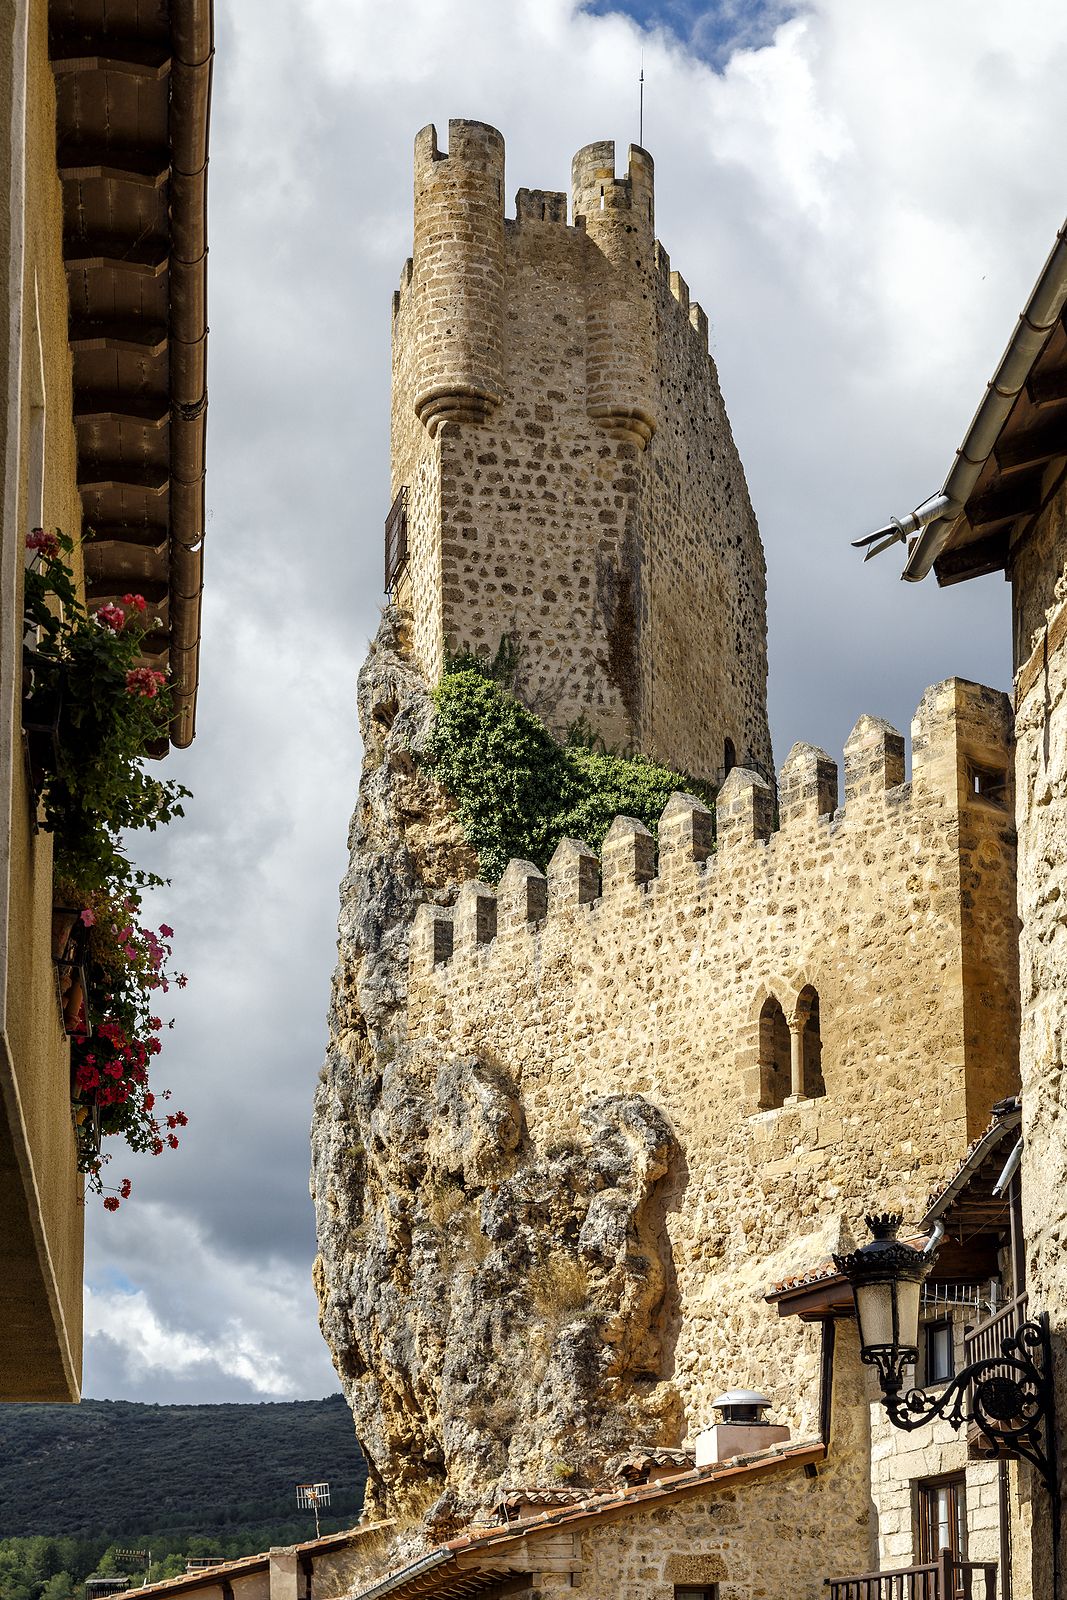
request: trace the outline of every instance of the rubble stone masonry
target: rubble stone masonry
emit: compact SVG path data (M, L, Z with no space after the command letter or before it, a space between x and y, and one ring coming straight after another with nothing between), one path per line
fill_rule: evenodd
M445 649L493 652L506 633L522 648L517 691L558 733L581 717L608 743L634 747L692 775L715 781L735 759L770 779L773 764L766 715L765 565L758 530L707 344L707 319L654 236L653 160L632 146L625 175L617 178L612 143L587 146L573 161L571 225L564 193L520 189L514 219L504 219L504 146L500 133L478 122L450 121L447 155L429 126L415 140L415 245L393 304L392 493L407 488L410 559L407 577L418 663L430 684L438 679Z
M913 777L904 782L904 739L882 721L861 717L845 749L845 804L837 809L837 765L813 746L795 745L780 776L780 829L772 833L772 790L754 771L734 770L718 797L716 851L709 812L689 796L675 796L663 814L657 851L641 824L618 818L598 859L579 840L561 843L544 879L529 863L511 863L495 893L482 883L464 884L454 907L422 905L412 930L408 1040L436 1057L473 1057L507 1073L520 1095L525 1139L548 1147L578 1127L586 1103L604 1094L640 1096L665 1115L677 1139L664 1183L659 1259L667 1285L651 1340L650 1378L677 1387L689 1436L712 1420L711 1399L726 1386L755 1387L772 1396L775 1417L810 1435L818 1426L817 1335L795 1319L777 1320L762 1299L772 1282L822 1262L873 1203L920 1215L929 1191L986 1123L992 1103L1013 1090L1017 996L1010 704L1004 695L955 678L926 691L912 728ZM765 1026L771 998L781 1006L788 1038ZM785 1069L788 1095L767 1087Z

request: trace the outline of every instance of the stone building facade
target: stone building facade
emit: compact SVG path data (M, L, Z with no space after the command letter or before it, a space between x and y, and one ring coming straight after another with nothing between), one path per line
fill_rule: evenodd
M504 216L504 144L499 132L480 123L453 120L446 155L431 125L415 139L415 244L393 304L392 486L407 502L408 568L396 575L413 615L416 659L429 682L437 681L445 649L494 652L505 633L521 646L519 692L558 732L581 718L610 745L634 746L693 776L714 780L736 762L773 775L766 711L766 631L764 563L760 538L708 347L708 319L655 237L653 163L647 152L631 146L626 174L616 177L614 144L591 144L573 159L570 225L566 194L520 189L513 220Z

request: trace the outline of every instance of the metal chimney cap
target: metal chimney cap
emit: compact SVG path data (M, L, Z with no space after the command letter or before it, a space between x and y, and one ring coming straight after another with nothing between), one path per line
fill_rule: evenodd
M763 1413L770 1407L771 1401L767 1396L755 1391L735 1389L727 1391L712 1401L713 1408L719 1413L723 1424L745 1426L767 1426Z
M713 1409L722 1409L736 1406L757 1407L761 1409L767 1409L771 1406L772 1402L767 1396L755 1391L736 1389L730 1389L711 1401Z

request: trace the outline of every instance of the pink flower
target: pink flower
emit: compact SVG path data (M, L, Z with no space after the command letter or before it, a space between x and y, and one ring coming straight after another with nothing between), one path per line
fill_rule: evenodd
M26 538L26 548L36 551L46 559L53 559L58 556L60 549L59 537L57 532L49 532L38 526Z
M126 593L122 598L124 604L128 607L133 607L142 613L146 611L146 602L143 596L139 594Z
M174 934L173 928L163 923L159 928L160 935L167 939L172 938Z
M91 908L87 907L80 912L80 919L83 925L88 928L94 926L96 922L96 918L94 913Z
M125 622L125 614L119 606L108 603L98 608L94 615L97 622L115 632L121 631Z
M132 668L126 675L126 689L129 694L147 698L155 698L165 683L165 674L149 667Z

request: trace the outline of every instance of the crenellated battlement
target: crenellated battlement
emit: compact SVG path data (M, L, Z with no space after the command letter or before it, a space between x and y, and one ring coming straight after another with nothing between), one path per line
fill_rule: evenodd
M609 216L628 213L628 226L635 226L651 234L654 228L654 164L651 155L639 146L629 145L626 174L616 177L616 157L614 140L594 142L578 151L572 161L572 213L575 225L589 227Z
M757 772L736 766L724 780L713 811L690 794L674 793L658 821L658 841L640 821L617 816L598 855L582 840L562 839L543 873L531 862L512 860L495 889L480 880L463 884L452 907L424 903L418 910L412 932L410 958L413 979L439 971L445 976L468 969L489 975L494 949L519 937L537 937L582 911L590 937L602 939L631 918L634 893L649 901L700 902L703 913L715 919L717 898L734 896L739 881L761 873L779 883L792 877L792 866L817 858L819 875L844 881L861 869L870 839L889 830L901 844L938 834L946 850L958 853L967 812L978 826L1010 831L1011 713L1006 695L954 677L926 691L912 724L912 779L905 783L905 740L888 722L861 715L844 746L844 805L839 805L839 763L817 746L795 743L779 773L777 828L774 789ZM569 939L584 937L571 927Z

